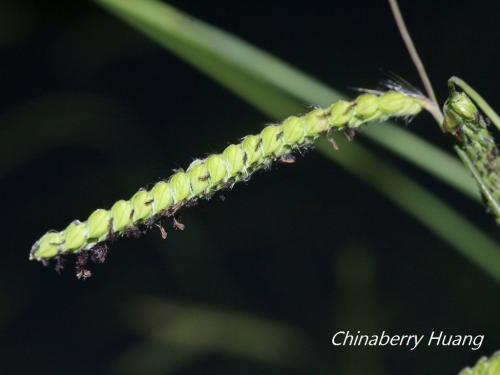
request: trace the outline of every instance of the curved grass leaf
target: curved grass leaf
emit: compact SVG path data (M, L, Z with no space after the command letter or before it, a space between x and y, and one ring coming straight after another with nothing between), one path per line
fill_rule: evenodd
M129 326L137 334L146 337L148 341L122 356L115 364L114 368L119 373L137 373L137 369L142 373L143 366L147 369L153 367L144 360L157 352L161 358L153 358L156 369L148 373L166 373L170 368L175 369L186 361L211 353L218 353L230 357L287 368L297 368L309 354L308 349L312 344L300 331L283 323L235 311L197 305L190 305L147 296L142 296L126 304L133 307L129 316ZM154 348L153 353L147 351ZM235 332L238 333L235 341Z
M158 43L197 68L242 98L269 114L274 109L274 103L268 99L274 96L274 101L279 100L270 90L279 90L309 104L328 105L332 102L344 97L340 92L331 88L264 51L233 35L185 14L171 6L155 0L94 0ZM469 197L479 200L479 195L473 179L457 159L415 135L395 125L388 125L380 135L378 130L363 132L367 137L457 189ZM279 117L289 115L293 113L282 113ZM262 84L266 84L266 90L262 90Z
M9 157L0 157L0 178L9 173L22 164L49 150L63 145L72 144L84 145L108 152L114 151L109 146L115 138L117 133L121 133L122 140L147 142L146 138L123 123L109 120L115 118L123 109L116 103L104 97L95 95L63 93L65 94L49 94L36 98L9 112L0 115L0 138L9 141L2 144L2 152ZM79 113L81 115L75 118L75 113ZM94 115L85 115L90 112ZM97 138L96 132L100 134Z

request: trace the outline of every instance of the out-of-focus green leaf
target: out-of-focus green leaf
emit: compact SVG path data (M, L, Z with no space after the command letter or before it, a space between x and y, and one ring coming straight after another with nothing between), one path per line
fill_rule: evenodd
M377 189L439 237L458 250L469 260L491 276L500 283L500 251L496 242L451 207L390 165L383 161L370 151L353 144L349 148L349 154L339 152L334 157L336 161L364 181ZM321 140L318 145L322 150L331 147L326 140Z
M335 279L336 291L335 296L336 300L335 313L338 318L337 327L354 327L359 326L359 322L363 322L363 329L369 331L376 332L381 330L381 315L377 313L377 251L352 239L354 241L338 246L337 248L333 272ZM360 351L347 351L339 365L342 374L366 374L375 375L388 374L383 368L380 354L375 351L364 350Z
M135 307L131 310L128 324L134 332L147 338L156 345L161 345L172 348L182 357L187 355L198 356L212 352L218 353L247 360L287 367L295 367L301 363L308 354L314 354L310 347L311 343L297 330L283 323L253 316L234 311L230 311L196 305L190 305L149 297L142 297L126 305ZM137 366L142 362L140 358L151 353L138 347L129 354L134 356ZM126 357L122 357L117 363L120 369L126 363L131 363ZM171 362L177 363L178 355L173 355L172 360L168 362L167 367L172 367Z
M153 0L95 0L99 3L157 42L199 69L247 101L269 114L273 109L276 101L282 100L272 93L278 89L309 104L327 105L343 97L340 92L330 88L286 63L239 38L181 12L169 5ZM479 193L471 177L458 160L417 136L392 124L385 127L384 132L372 131L363 132L367 137L428 172L470 197L479 200ZM282 113L279 117L287 116L293 113ZM262 84L266 84L266 90L262 90ZM274 97L273 101L268 99Z
M128 350L124 353L111 364L110 372L122 375L136 374L147 375L164 375L178 372L183 366L188 365L203 356L203 352L195 349L181 348L170 345L160 340L151 339L143 343L139 344Z
M149 142L147 138L140 133L125 125L123 121L109 121L109 119L116 119L118 114L123 113L123 108L108 98L94 95L66 93L62 94L51 94L38 97L9 112L0 115L0 139L10 140L2 144L2 153L5 157L0 158L0 176L5 175L17 167L50 149L69 144L78 144L101 149L111 153L114 149L110 146L116 138L116 134L120 134L121 141ZM75 113L80 113L79 117L75 117ZM151 147L150 142L146 147Z
M300 112L300 105L294 97L324 105L340 98L339 94L266 53L231 35L187 16L167 5L153 0L95 0L127 22L246 100L262 111L276 118ZM346 145L341 141L342 152L335 153L325 140L318 142L318 147L321 152L379 190L383 194L410 214L496 280L500 282L500 251L496 243L457 212L429 192L358 144ZM385 126L385 133L378 134L379 126L367 135L389 147L401 156L421 166L470 196L476 196L472 181L458 161L436 148L401 129Z

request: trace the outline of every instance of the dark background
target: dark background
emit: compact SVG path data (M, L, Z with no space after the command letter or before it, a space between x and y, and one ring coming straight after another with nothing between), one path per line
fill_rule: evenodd
M184 232L169 231L168 241L162 241L156 230L139 240L122 240L113 245L106 264L93 267L94 276L85 282L76 280L70 265L61 275L27 259L30 246L49 228L63 229L73 218L83 219L97 207L109 207L119 198L131 196L138 188L168 176L173 168L186 167L192 159L220 149L271 120L92 3L81 1L33 1L0 0L0 187L2 210L2 238L0 268L0 374L172 373L177 374L451 374L500 348L498 284L377 192L313 151L292 166L279 165L224 194L226 201L215 198L183 212ZM291 63L335 88L375 87L385 71L392 71L415 83L419 81L384 1L169 2L182 10L240 36ZM446 80L453 74L464 78L482 94L494 108L500 108L497 68L500 62L498 4L485 1L402 1L403 12L441 100L446 97ZM434 330L460 334L486 334L482 349L419 347L415 352L400 348L333 348L329 340L337 330L361 330L365 333L428 334ZM431 177L378 148L370 146L494 235L496 228L483 209ZM411 130L449 151L452 143L441 135L429 115L422 115L411 123Z

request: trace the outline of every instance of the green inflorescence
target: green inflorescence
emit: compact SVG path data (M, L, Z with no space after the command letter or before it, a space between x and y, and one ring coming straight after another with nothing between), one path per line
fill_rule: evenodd
M462 370L458 375L496 375L500 374L500 352L493 354L490 358L482 357L472 369L468 367Z
M147 228L167 216L172 216L181 206L202 198L208 198L215 192L237 182L246 180L254 172L264 168L274 161L284 158L300 148L313 144L314 140L332 130L351 131L370 121L383 121L391 117L410 117L419 113L425 105L425 98L396 91L390 91L383 93L367 93L359 96L353 101L339 101L324 109L315 109L301 117L291 116L279 124L273 124L266 127L258 134L245 137L239 144L230 144L222 153L211 155L202 160L196 160L184 171L178 171L167 180L158 182L149 190L141 189L128 200L119 200L109 210L98 209L91 214L85 222L75 220L63 231L50 231L44 235L34 244L30 253L30 259L45 261L69 254L78 254L95 247L115 238L127 235L141 229Z
M500 225L500 154L495 142L494 138L488 129L488 124L470 97L463 92L459 92L455 90L454 84L450 81L450 94L444 105L444 130L455 135L458 143L459 150L464 153L466 158L459 154L472 171L490 210L496 218L498 224Z

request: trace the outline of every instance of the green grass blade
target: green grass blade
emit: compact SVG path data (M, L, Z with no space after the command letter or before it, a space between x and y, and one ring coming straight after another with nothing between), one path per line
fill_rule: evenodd
M339 98L340 94L317 82L271 56L230 35L204 23L189 18L168 5L152 0L131 0L124 2L117 0L95 0L124 20L235 93L265 113L275 118L281 118L301 111L301 104L293 97L324 105ZM460 214L406 176L363 148L361 144L341 145L342 151L336 154L324 141L317 146L321 152L370 184L432 231L443 240L458 250L467 258L496 280L500 282L500 253L498 245L483 232L465 219ZM449 184L471 196L475 190L474 183L460 163L445 153L401 129L394 131L395 127L385 127L385 134L377 134L384 126L378 126L375 132L367 132L368 136L386 146L384 139L393 139L399 146L392 150L441 178L446 177ZM431 150L431 158L424 158L406 145L417 147L419 153Z
M500 283L500 250L498 244L476 226L462 216L458 212L421 186L390 165L383 161L374 154L356 144L352 144L348 148L349 152L338 152L331 156L341 165L361 179L381 192L389 199L400 207L435 234L460 252L469 260ZM330 146L326 140L321 140L318 145L318 149L328 150Z
M370 140L382 146L416 165L430 174L439 178L444 182L453 187L467 196L480 202L480 195L476 185L472 184L470 176L466 171L461 163L457 162L456 158L444 152L430 143L423 140L416 135L400 127L388 123L383 126L363 129L363 134L369 137Z
M276 96L271 91L279 89L307 103L326 105L343 97L342 93L330 88L286 63L239 38L180 12L171 6L154 0L95 0L134 27L211 77L241 97L268 113L275 106L268 98ZM364 133L367 137L428 172L468 196L479 201L479 194L472 178L457 159L415 135L397 126L391 125L385 127L384 132L370 131ZM266 85L266 90L259 89L262 85ZM283 112L282 116L291 115Z
M197 353L216 352L232 357L245 359L279 366L296 368L305 361L306 349L312 345L301 332L292 327L282 323L234 311L224 310L197 305L189 305L152 297L144 296L127 304L132 306L129 325L137 334L145 336L154 342L161 343L176 348L183 348ZM234 341L234 332L238 332L238 339Z

